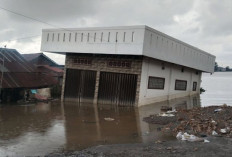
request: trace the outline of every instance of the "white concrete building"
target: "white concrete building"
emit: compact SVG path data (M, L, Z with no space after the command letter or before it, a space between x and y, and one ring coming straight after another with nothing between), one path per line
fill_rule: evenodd
M62 100L83 101L90 100L94 100L94 102L121 105L134 105L139 106L159 101L168 100L175 98L199 93L202 72L206 72L213 73L214 70L215 56L201 50L149 27L145 26L125 26L121 27L82 28L74 29L43 29L41 51L66 54L66 61L63 88Z

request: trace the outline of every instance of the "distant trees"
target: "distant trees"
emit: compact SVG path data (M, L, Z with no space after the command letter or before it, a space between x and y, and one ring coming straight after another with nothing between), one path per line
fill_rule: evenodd
M218 64L219 63L215 62L214 71L218 71Z
M226 71L232 71L232 68L231 70L229 66L226 66Z
M232 71L232 70L229 66L223 67L218 66L218 64L219 63L215 62L214 71L217 72L222 71L220 72L227 71Z

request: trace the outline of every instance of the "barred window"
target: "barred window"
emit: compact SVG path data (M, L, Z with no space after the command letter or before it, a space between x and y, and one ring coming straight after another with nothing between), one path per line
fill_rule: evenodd
M193 86L192 90L195 91L196 91L197 87L197 82L193 82Z
M155 77L149 76L148 87L148 89L164 89L165 79L166 78Z
M187 81L185 80L176 80L175 83L175 90L186 90L187 88Z

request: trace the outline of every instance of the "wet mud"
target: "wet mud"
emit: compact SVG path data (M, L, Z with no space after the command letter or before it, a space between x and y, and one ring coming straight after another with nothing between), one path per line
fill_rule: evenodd
M101 145L85 149L86 150L71 152L55 153L47 155L47 157L61 157L65 156L78 157L142 157L140 156L151 157L157 156L159 157L180 156L193 157L191 156L212 157L230 157L232 152L231 146L232 142L232 139L221 137L209 137L206 139L210 140L210 143L192 142L174 140L168 141L161 141L144 144L139 143L135 144L125 144L105 145Z

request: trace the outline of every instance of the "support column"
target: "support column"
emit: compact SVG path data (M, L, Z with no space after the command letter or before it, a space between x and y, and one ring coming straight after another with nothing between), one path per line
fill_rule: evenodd
M93 103L96 104L97 104L98 100L98 94L99 86L100 76L100 72L98 69L96 76L95 90L94 94L94 98Z
M64 100L65 84L66 76L66 71L67 71L65 66L63 77L63 79L62 83L63 81L62 85L61 98L62 103Z
M193 72L191 71L190 81L190 85L189 96L192 95L193 81L192 82L193 78Z
M173 64L170 64L170 68L169 79L169 84L168 91L167 100L170 100L170 93L172 82L172 72L173 66L172 68Z

